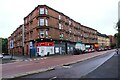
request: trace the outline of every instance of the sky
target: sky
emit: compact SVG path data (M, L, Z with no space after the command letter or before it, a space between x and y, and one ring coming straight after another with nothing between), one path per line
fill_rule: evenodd
M119 0L0 0L0 37L4 38L8 38L16 29L20 25L24 23L24 22L23 18L29 14L33 9L39 5L47 5L52 8L68 16L74 20L82 24L83 25L90 27L97 30L99 32L103 34L112 35L113 35L117 32L115 28L116 24L118 21L118 4Z

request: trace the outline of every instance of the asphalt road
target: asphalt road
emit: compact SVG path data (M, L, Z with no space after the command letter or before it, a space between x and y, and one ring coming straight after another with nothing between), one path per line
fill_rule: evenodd
M40 73L29 75L22 77L20 78L46 78L52 80L58 78L82 78L80 77L86 78L88 73L93 72L93 71L98 69L99 65L101 68L102 66L105 67L103 63L110 59L114 54L114 52L110 53L108 53L94 58L90 59L80 62L70 65L61 66L57 67L54 69L53 70ZM113 78L117 78L118 77L118 73L117 70L118 72L117 64L114 65L117 67L114 69L115 74L114 72L115 76L114 74ZM114 60L112 64L113 66L115 62L116 63L117 63L117 58L115 59L114 57ZM105 66L109 66L110 65L111 67L111 63L107 63L109 64ZM104 74L104 72L102 71L100 72ZM94 74L98 75L99 74L94 73L93 76ZM105 76L106 78L109 76ZM108 68L107 71L109 71Z
M120 53L119 55L115 54L114 55L114 56L108 60L103 64L95 70L88 74L82 77L85 78L116 78L120 80L120 75L119 77L120 73L119 71L120 71L119 67L120 65Z

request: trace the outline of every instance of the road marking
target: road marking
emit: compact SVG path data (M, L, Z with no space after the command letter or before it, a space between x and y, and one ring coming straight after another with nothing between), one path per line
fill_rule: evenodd
M57 78L56 76L53 77L48 80L53 80Z
M71 68L73 66L61 66L64 68Z

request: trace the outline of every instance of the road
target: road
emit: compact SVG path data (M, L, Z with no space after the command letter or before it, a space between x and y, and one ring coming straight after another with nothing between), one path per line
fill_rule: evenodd
M117 75L120 74L119 69L120 71L119 67L120 65L119 60L120 62L120 53L119 55L115 54L114 55L114 56L108 60L103 64L95 70L88 74L82 77L85 78L118 78L119 76L119 80L120 80L120 76Z
M114 55L114 52L108 53L110 52L107 53L97 57L93 58L80 62L76 63L71 65L59 66L54 69L53 70L40 73L29 75L28 75L20 78L46 78L50 79L61 78L80 78L84 76L93 71L100 66Z
M108 52L115 51L113 50L109 50L107 51L99 52L95 52L86 54L78 55L68 55L64 56L66 55L62 56L52 56L45 59L41 59L37 60L18 61L13 63L2 64L2 72L1 70L2 74L2 78L13 78L22 76L30 74L42 72L56 68L57 66L61 66L65 64L70 64L82 61L98 56L105 54Z

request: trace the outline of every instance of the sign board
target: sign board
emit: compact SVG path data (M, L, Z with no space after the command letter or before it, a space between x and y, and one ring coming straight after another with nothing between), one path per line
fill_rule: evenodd
M55 49L55 53L59 53L59 48L57 46Z
M31 41L29 44L29 48L32 49L33 47L33 43Z
M13 48L13 40L10 40L10 48Z

